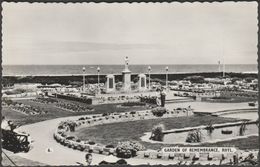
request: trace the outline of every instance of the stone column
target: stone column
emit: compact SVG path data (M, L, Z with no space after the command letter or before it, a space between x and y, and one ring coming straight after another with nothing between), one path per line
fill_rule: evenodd
M125 68L122 72L123 78L123 89L126 93L127 92L131 91L131 70L130 72L128 65L129 67L129 60L127 56L125 59Z
M114 92L115 90L115 79L114 75L110 74L105 77L107 78L106 85L106 92L110 93L108 92Z

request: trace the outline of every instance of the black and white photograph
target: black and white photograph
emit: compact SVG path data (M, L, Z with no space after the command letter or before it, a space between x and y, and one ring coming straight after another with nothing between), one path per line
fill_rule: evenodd
M137 165L199 165L206 166L210 165L253 166L259 165L258 153L259 149L258 82L258 2L239 1L239 2L226 1L222 2L199 2L127 3L106 3L56 3L2 2L2 27L1 124L2 166L48 166Z

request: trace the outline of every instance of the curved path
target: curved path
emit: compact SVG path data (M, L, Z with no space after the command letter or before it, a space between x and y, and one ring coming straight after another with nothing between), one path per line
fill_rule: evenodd
M50 165L77 165L76 161L77 162L84 163L84 157L86 153L66 147L56 142L53 137L54 132L60 122L60 121L70 119L77 119L83 116L77 116L73 117L69 117L54 119L23 126L16 130L20 131L24 131L29 134L34 141L32 144L33 148L27 153L17 153L16 155L35 161ZM147 164L149 163L150 165L161 164L165 165L178 163L174 161L168 161L156 159L144 159L132 158L127 160L127 162L132 165ZM91 164L96 165L104 159L107 155L95 154L93 152L93 160ZM51 152L47 152L47 148L51 148Z

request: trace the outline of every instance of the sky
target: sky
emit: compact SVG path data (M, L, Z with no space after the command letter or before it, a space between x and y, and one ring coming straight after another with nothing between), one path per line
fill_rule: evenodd
M134 3L130 4L126 3L87 3L65 4L49 3L45 4L41 3L9 3L5 2L1 4L3 8L2 15L3 15L2 26L3 40L2 57L3 65L12 64L97 64L121 64L126 56L128 56L131 64L216 64L220 61L229 64L257 64L257 3L253 2L191 3Z

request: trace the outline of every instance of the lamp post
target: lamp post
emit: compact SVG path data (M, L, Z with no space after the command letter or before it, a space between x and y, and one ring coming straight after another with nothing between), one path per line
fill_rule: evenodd
M168 69L169 69L167 65L165 69L166 71L166 92L168 89Z
M223 79L225 76L225 64L223 60Z
M100 90L99 86L100 82L99 72L100 74L100 67L98 65L97 69L98 79L98 94Z
M99 74L100 72L100 67L97 67L98 80L98 86L100 82Z
M221 73L221 65L219 60L218 63L218 72Z
M83 74L83 92L85 92L85 74L86 68L84 67L82 68Z
M150 76L151 68L152 67L148 66L148 70L149 78L149 86L148 84L149 91L151 89L150 82Z

